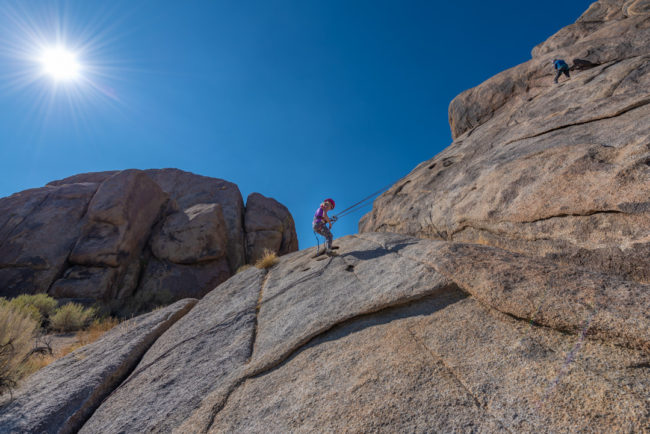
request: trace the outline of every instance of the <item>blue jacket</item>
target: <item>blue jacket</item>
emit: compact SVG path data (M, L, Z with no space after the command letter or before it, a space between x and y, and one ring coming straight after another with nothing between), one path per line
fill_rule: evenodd
M554 66L556 70L567 69L569 68L568 64L563 60L561 59L559 59L554 61Z

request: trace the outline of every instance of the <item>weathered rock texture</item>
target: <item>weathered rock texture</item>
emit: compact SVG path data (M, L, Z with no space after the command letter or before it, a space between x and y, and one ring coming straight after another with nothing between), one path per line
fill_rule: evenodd
M254 263L264 255L265 250L285 254L298 250L298 245L293 218L287 208L273 199L265 197L258 193L253 193L247 197L245 220L246 242L246 251L250 263Z
M530 255L552 258L561 262L646 283L650 282L650 9L648 1L598 1L574 24L563 29L533 50L532 60L501 73L482 84L461 94L450 103L449 116L454 142L438 156L417 166L411 173L376 200L373 210L361 220L360 230L398 232L421 237L486 244ZM574 71L570 80L563 78L554 86L551 60L556 57L568 60L578 58L591 61L598 66L582 71Z
M83 347L56 361L32 375L11 401L6 395L0 408L0 432L5 433L32 432L45 433L67 433L76 432L100 404L107 395L123 381L154 341L175 322L189 311L197 301L192 299L179 301L163 309L132 319L117 326L98 341Z
M243 264L257 259L259 250L267 249L283 254L297 250L297 239L291 215L286 208L274 200L255 193L249 199L251 210L245 210L239 190L235 184L174 169L130 170L82 174L52 182L43 188L28 190L0 199L0 296L45 292L60 298L122 299L138 291L154 292L164 290L177 299L185 297L200 297L228 278Z
M362 221L363 233L338 239L339 255L314 257L315 248L288 254L269 270L245 269L217 287L159 337L129 374L79 426L82 433L131 432L213 433L226 432L486 432L565 433L582 432L650 432L650 285L648 271L648 216L649 150L647 46L648 1L599 1L577 22L534 50L534 59L460 96L450 109L456 142L440 156L422 165L377 201L374 211ZM213 234L233 224L231 211L176 199L179 207L167 206L169 220L157 223L151 243L152 257L145 274L181 276L183 272L159 267L175 259L174 267L188 267L187 260L210 264L224 255L203 229ZM284 210L273 203L242 223L256 235L246 242L254 252L258 232L272 232L263 241L281 249L290 223ZM521 78L520 73L555 57L582 58L599 64L552 88L552 76ZM31 378L19 394L35 397L51 378L43 375ZM0 408L0 421L15 418L27 411L20 405ZM67 373L57 383L62 391L77 380ZM250 197L250 210L270 202L262 197ZM73 394L56 394L63 407L76 399ZM68 428L52 416L51 431ZM192 249L179 249L177 242L193 239ZM119 344L106 339L103 351L113 351ZM89 226L74 219L79 234ZM188 231L179 230L179 222L189 221ZM226 249L228 261L240 253ZM157 183L174 198L173 189ZM39 427L25 421L26 430ZM25 265L38 262L24 257Z
M578 432L643 432L650 428L650 285L617 279L603 273L573 269L548 259L531 258L494 247L418 239L396 234L368 233L337 239L340 255L316 261L314 248L286 255L271 270L246 269L215 289L157 339L130 374L82 424L81 433L132 432ZM21 393L35 393L47 379L43 376L32 379ZM0 409L0 417L7 417L8 410ZM105 351L116 343L105 341Z

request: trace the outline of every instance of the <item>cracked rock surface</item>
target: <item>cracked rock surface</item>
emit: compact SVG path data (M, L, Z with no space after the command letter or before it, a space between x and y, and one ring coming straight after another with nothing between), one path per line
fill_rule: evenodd
M376 200L373 209L360 222L360 232L383 231L405 233L413 236L490 245L533 256L546 257L569 264L646 283L650 282L650 89L650 13L647 1L612 1L597 1L577 22L563 29L533 50L532 60L501 73L478 86L462 93L450 103L449 116L454 142L437 156L420 164L408 175ZM559 86L553 83L554 72L550 63L553 58L564 58L570 65L574 58L589 60L596 66L589 69L572 71L570 80L561 79Z
M0 200L0 296L12 297L25 293L47 293L56 298L94 300L124 299L138 292L153 294L164 290L163 299L199 298L230 277L243 264L255 261L266 248L281 255L298 250L298 244L291 214L283 205L258 193L251 194L245 207L238 187L232 183L175 169L129 170L80 174L50 183L44 187L23 191Z
M145 349L74 426L83 433L157 432L188 433L253 432L509 432L513 433L650 432L650 134L649 54L650 4L647 0L600 0L577 21L534 49L532 59L460 95L449 107L454 143L437 157L423 163L376 201L373 211L361 220L362 233L337 239L338 255L315 257L315 248L289 253L268 269L248 268L220 284ZM215 228L243 222L232 210L190 206L211 202L179 173L167 183L155 181L177 201L174 220L156 225L155 251L172 259L236 260L243 250L217 249L207 237L194 249L179 248L176 240L202 233L204 220ZM283 210L276 206L247 223L256 236L247 238L248 247L263 234L263 244L283 245L285 229L291 225ZM572 79L553 87L550 58L576 56L596 65L572 75ZM48 196L42 190L0 223L0 236L9 240L32 208L38 209ZM69 407L77 395L60 393L79 384L77 372L63 371L56 379L56 409ZM21 423L33 403L19 400L0 410L13 423ZM96 343L98 354L122 354L124 342L104 338ZM28 381L34 397L53 377L38 373ZM69 429L61 419L52 418L48 429L55 433ZM45 268L35 258L22 257L19 264ZM87 190L77 187L65 198L87 197ZM198 218L189 233L175 223ZM91 173L84 181L96 185L105 179ZM84 227L73 215L75 234ZM148 265L162 275L172 271Z
M286 255L270 270L247 269L220 285L157 339L134 368L81 427L83 433L124 432L367 432L371 431L402 432L574 432L583 430L637 432L650 428L650 349L647 338L650 324L650 286L638 282L618 280L609 275L581 269L567 275L567 266L551 260L529 257L493 247L413 238L401 234L367 233L338 239L339 256L314 258L315 248Z

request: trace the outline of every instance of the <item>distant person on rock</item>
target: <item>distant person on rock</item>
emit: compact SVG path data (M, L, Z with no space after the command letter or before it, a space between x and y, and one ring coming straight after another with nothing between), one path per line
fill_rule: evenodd
M332 222L337 219L328 217L327 212L334 209L335 203L333 199L329 198L323 201L315 213L312 225L314 231L327 239L325 254L332 254L332 247L333 237L331 232Z
M554 59L552 62L556 71L554 82L557 84L558 80L562 73L564 73L570 80L569 68L568 64L563 60L561 59Z

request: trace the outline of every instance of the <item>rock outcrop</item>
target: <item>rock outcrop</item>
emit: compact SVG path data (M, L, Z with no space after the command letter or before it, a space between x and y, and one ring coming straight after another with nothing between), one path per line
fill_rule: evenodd
M650 10L647 1L613 1L597 1L576 23L563 29L533 50L532 60L501 73L482 84L461 94L450 103L449 114L454 142L436 157L421 164L377 200L372 211L361 220L360 231L389 231L430 238L485 244L529 255L539 256L645 283L650 283L650 119ZM598 65L583 71L574 71L570 80L561 79L559 85L554 85L551 61L555 57L567 59L580 58Z
M549 259L531 258L494 247L418 239L396 234L368 233L337 239L340 255L319 260L313 259L314 248L286 255L270 270L249 269L237 274L208 294L153 343L129 375L82 424L81 433L130 432L368 432L372 431L411 432L642 432L650 427L650 285L616 279L606 274L570 268ZM46 375L30 381L20 393L30 396L45 385ZM16 407L0 408L0 421L17 412ZM117 344L106 338L94 344L106 350ZM63 391L56 398L66 401Z
M174 169L130 170L81 174L53 182L42 188L28 190L0 199L0 296L15 296L22 293L46 292L58 298L91 299L122 299L140 291L149 292L165 291L174 299L189 297L199 298L232 275L243 264L256 260L261 248L283 254L297 250L297 239L291 215L286 208L274 200L255 193L248 198L253 212L247 213L239 190L235 184ZM251 256L247 259L247 248Z
M246 268L215 288L142 351L134 334L123 348L116 332L97 341L89 351L93 355L112 354L106 361L135 360L112 381L114 368L93 371L88 384L107 384L99 397L79 411L78 380L71 356L31 377L16 394L19 399L0 408L1 432L40 430L46 420L51 433L76 428L82 433L133 432L213 433L228 432L650 432L650 207L650 152L648 40L650 3L644 0L600 0L577 21L535 49L531 60L461 95L450 107L455 142L439 156L422 164L375 202L375 208L361 222L362 233L337 239L338 255L315 257L315 248L287 254L269 269ZM167 185L153 178L170 198L153 230L145 276L160 275L160 286L172 287L185 279L181 267L228 265L247 249L249 256L268 246L281 250L291 242L292 224L284 208L258 195L249 198L250 215L236 221L237 207L210 200L187 184ZM4 217L0 232L8 247L2 261L15 261L14 278L27 268L33 281L47 278L50 262L65 277L66 261L55 262L59 249L45 250L41 257L22 255L18 243L47 222L42 205L52 200L55 216L66 202L90 201L100 177L96 174L57 186L67 190L36 190L24 196L4 199L0 206L15 203L15 213ZM583 59L596 64L555 87L544 63L554 56ZM50 237L66 243L70 252L92 227L84 213L69 214L69 232L52 227ZM107 267L129 275L118 249L104 249L106 261L78 264L85 267ZM193 303L185 301L144 318L153 324ZM56 379L55 405L42 396ZM242 240L238 248L224 248L215 239ZM232 235L231 228L239 224L253 235Z
M265 197L258 193L253 193L247 197L245 220L246 242L246 252L250 263L254 263L263 256L265 251L277 252L281 255L298 250L298 242L296 237L295 226L292 216L286 207L273 199Z

